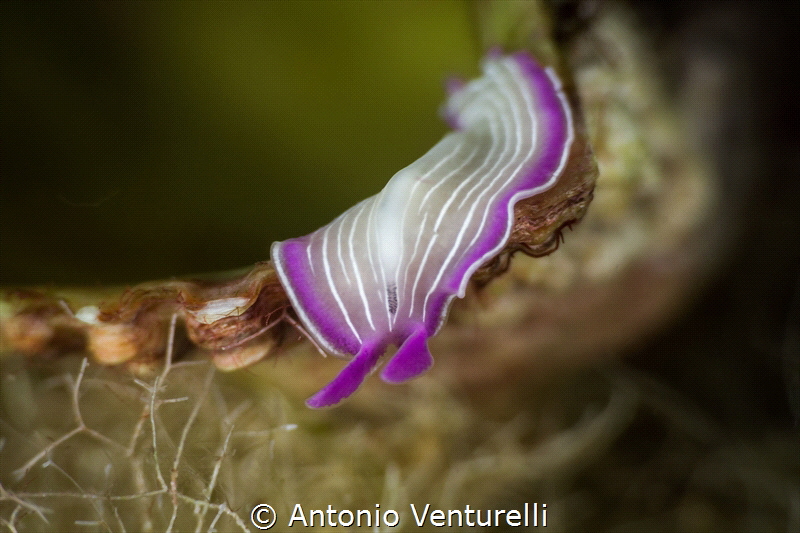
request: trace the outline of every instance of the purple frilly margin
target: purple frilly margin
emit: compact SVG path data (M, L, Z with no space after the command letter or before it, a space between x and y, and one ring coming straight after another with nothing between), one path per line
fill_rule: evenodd
M440 317L433 329L427 324L431 336L435 334L444 322L450 304L455 296L464 298L468 282L477 269L501 252L511 234L515 206L520 200L534 196L547 190L555 184L566 164L574 137L573 119L570 106L561 88L561 82L550 68L542 68L527 52L516 52L512 57L529 80L536 100L544 117L542 133L548 135L533 167L529 169L526 177L517 188L510 191L498 204L507 206L505 211L499 211L493 222L485 232L485 237L478 242L471 253L464 257L455 273L449 281L444 283L444 290L437 294L431 309L433 316ZM488 56L493 59L500 56L500 52L494 48Z
M547 136L525 179L500 199L498 212L485 235L459 263L454 275L442 282L441 289L433 292L425 323L410 324L400 348L383 370L382 377L386 382L399 383L425 372L432 365L432 358L427 348L427 339L436 334L445 320L454 297L464 297L469 280L474 272L503 249L511 233L515 206L517 202L545 191L554 185L566 164L574 135L570 106L562 90L560 81L550 68L542 68L527 52L517 52L511 56L528 80L541 115L541 134ZM390 341L385 339L365 340L363 344L336 320L314 293L314 276L307 263L305 244L310 236L306 236L272 244L273 260L291 284L287 291L301 320L326 350L340 355L351 354L356 355L334 380L307 401L307 405L317 408L333 405L355 392L365 378L375 367ZM458 117L447 114L446 119L449 124L458 129ZM486 56L493 60L500 56L499 51L493 50ZM457 92L458 85L453 83L448 88Z

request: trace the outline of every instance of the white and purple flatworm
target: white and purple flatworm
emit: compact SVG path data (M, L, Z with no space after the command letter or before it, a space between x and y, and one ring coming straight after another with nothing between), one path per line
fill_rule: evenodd
M512 230L514 205L520 200L540 193L553 186L564 168L574 133L569 105L554 71L540 67L526 52L506 56L491 54L483 63L484 76L456 88L446 103L445 114L455 129L418 160L395 174L380 193L355 205L326 226L306 236L273 243L271 251L277 273L303 325L323 348L338 355L356 355L334 380L306 402L311 407L331 406L353 393L374 368L389 345L400 346L380 373L385 382L400 383L425 372L434 363L426 342L442 326L454 296L464 297L468 280L479 267L502 250Z

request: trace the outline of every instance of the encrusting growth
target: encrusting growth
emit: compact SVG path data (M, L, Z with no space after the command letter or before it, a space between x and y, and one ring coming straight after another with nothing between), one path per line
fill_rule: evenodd
M465 84L452 85L444 114L455 129L416 162L397 173L380 193L359 203L327 226L307 236L273 244L272 261L210 280L175 280L145 283L125 290L108 290L92 299L90 290L8 290L0 312L0 328L5 346L32 355L87 350L100 364L124 364L136 372L147 372L160 363L166 351L168 324L175 315L185 324L186 338L176 340L177 351L188 342L209 351L216 366L224 371L246 367L306 337L320 352L355 356L335 380L306 402L314 408L336 404L357 389L391 343L401 347L380 372L385 381L398 384L425 372L433 363L426 341L441 328L454 297L464 297L470 280L481 286L503 272L510 256L518 250L535 256L550 254L558 245L561 229L582 218L591 199L597 170L574 97L563 88L553 68L543 68L527 51L505 56L493 51L484 61L484 76Z

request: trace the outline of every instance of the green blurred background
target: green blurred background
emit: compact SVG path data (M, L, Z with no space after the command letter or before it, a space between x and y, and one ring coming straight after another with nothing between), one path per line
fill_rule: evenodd
M0 285L125 283L241 267L269 257L270 242L311 232L356 202L379 191L392 174L420 156L447 130L437 114L444 97L443 82L448 74L475 75L479 56L468 4L461 1L332 1L290 1L254 2L3 2L0 6L2 94L2 186L0 190Z

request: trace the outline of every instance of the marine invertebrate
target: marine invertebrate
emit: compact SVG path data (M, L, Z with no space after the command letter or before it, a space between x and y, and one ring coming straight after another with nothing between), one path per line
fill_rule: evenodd
M390 344L400 346L380 373L386 382L401 383L426 371L434 362L426 343L442 326L453 298L463 296L472 273L502 250L512 230L514 204L551 188L563 170L574 135L570 108L553 71L541 67L529 54L521 52L508 56L491 53L483 63L484 76L454 89L444 109L448 122L457 128L414 163L396 173L381 192L357 204L328 225L308 235L272 244L272 259L280 279L303 324L322 347L335 354L355 356L332 382L308 400L309 407L331 406L354 392L376 365Z

